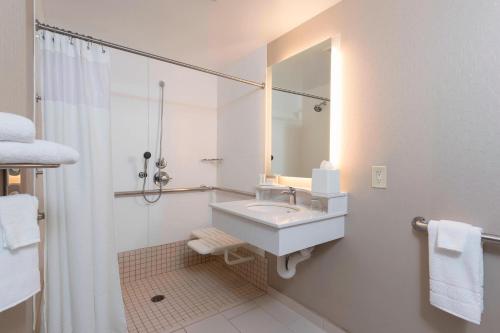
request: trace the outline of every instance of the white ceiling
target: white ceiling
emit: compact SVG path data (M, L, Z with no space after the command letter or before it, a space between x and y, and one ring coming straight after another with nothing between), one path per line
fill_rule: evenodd
M132 47L196 65L217 69L242 57L278 37L342 0L119 0L42 0L40 19L46 23Z

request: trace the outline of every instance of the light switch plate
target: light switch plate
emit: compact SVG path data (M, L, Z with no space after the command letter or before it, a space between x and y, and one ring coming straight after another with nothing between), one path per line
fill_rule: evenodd
M384 189L387 188L387 170L386 166L372 166L372 187L375 188L380 188Z

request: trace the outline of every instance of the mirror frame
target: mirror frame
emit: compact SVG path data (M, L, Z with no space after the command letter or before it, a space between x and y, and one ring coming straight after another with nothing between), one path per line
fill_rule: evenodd
M337 170L340 166L339 159L340 161L341 115L341 85L342 81L341 72L341 62L340 35L335 36L319 40L309 44L292 54L281 60L283 61L327 40L331 40L331 56L330 95L330 154L329 158ZM266 98L265 113L265 171L266 177L275 177L272 173L271 159L272 149L272 70L273 64L268 64L267 69L265 94ZM294 177L285 175L280 175L277 183L286 186L291 186L310 190L311 186L311 178Z

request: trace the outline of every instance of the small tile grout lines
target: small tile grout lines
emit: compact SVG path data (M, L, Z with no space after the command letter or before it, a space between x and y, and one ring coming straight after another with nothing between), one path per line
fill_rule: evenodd
M121 282L131 282L167 272L176 270L214 260L214 256L203 256L197 253L187 246L187 240L157 246L122 252L118 254L118 258Z
M203 264L192 266L182 269L157 275L140 280L122 283L122 288L127 320L128 329L130 333L143 333L170 332L188 325L212 315L223 311L261 296L264 292L225 267L221 262L212 261ZM165 300L155 303L151 302L151 298L156 295L165 295Z
M256 255L255 260L244 264L231 266L226 265L221 256L202 256L191 250L187 245L187 240L174 243L119 253L118 256L123 297L125 305L128 329L130 333L162 333L171 332L208 317L263 295L267 287L267 259ZM152 302L151 298L157 295L164 295L166 299L156 303ZM253 255L250 251L242 248L238 252L243 255Z
M241 248L236 252L240 255L244 257L253 256L255 260L244 263L236 265L225 266L249 282L253 284L259 288L263 290L267 290L268 283L267 282L267 273L268 265L267 258L262 257L244 248ZM224 264L224 256L217 256L216 260Z

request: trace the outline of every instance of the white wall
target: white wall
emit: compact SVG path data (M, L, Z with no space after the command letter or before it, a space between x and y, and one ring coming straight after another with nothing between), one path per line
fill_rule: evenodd
M273 174L296 177L302 177L311 178L312 169L319 167L321 161L330 159L330 153L329 140L323 139L330 136L330 107L329 103L321 108L324 110L320 113L314 111L314 106L320 103L320 100L295 95L273 90L272 95L272 153L274 157L271 169ZM272 66L272 85L325 97L330 97L331 51L331 38L320 43L294 54Z
M303 118L302 129L300 139L300 147L298 148L300 157L300 173L297 175L303 175L303 177L312 178L312 168L318 168L323 160L330 160L330 102L322 106L323 110L319 113L314 111L314 106L322 102L315 99L303 97L302 100ZM320 96L330 96L330 83L305 90L306 92Z
M217 136L219 156L224 159L219 168L218 177L219 186L248 191L255 191L259 173L264 173L265 127L265 90L260 88L224 79L218 79L218 136ZM249 55L223 70L224 72L258 82L265 82L267 63L267 47L261 47Z
M272 91L272 153L273 157L271 170L273 174L295 176L300 175L301 170L300 166L301 162L301 156L296 153L300 143L300 135L303 124L302 113L303 105L303 101L301 96L286 93L278 91Z
M174 179L169 183L168 188L198 186L202 184L211 185L216 184L216 165L199 162L203 158L217 157L217 80L212 76L168 64L113 50L109 50L112 54L111 91L113 170L114 191L127 191L141 189L142 181L136 176L143 167L143 153L150 150L153 155L150 161L149 175L154 173L154 161L158 158L157 145L160 103L159 98L160 90L158 84L159 80L165 81L164 126L163 152L168 164L166 170ZM205 192L177 194L164 194L158 203L149 205L140 197L114 198L114 216L117 233L118 251L123 251L168 243L189 238L190 231L210 224L210 213L208 205L211 193ZM149 188L156 188L149 179Z
M323 111L319 113L314 111L314 106L321 102L318 100L276 91L272 92L272 153L274 157L272 164L272 173L285 176L312 178L312 168L318 168L322 160L329 160L329 140L323 140L329 137L330 129L330 102L322 106ZM320 96L329 96L330 85L328 84L301 91Z

